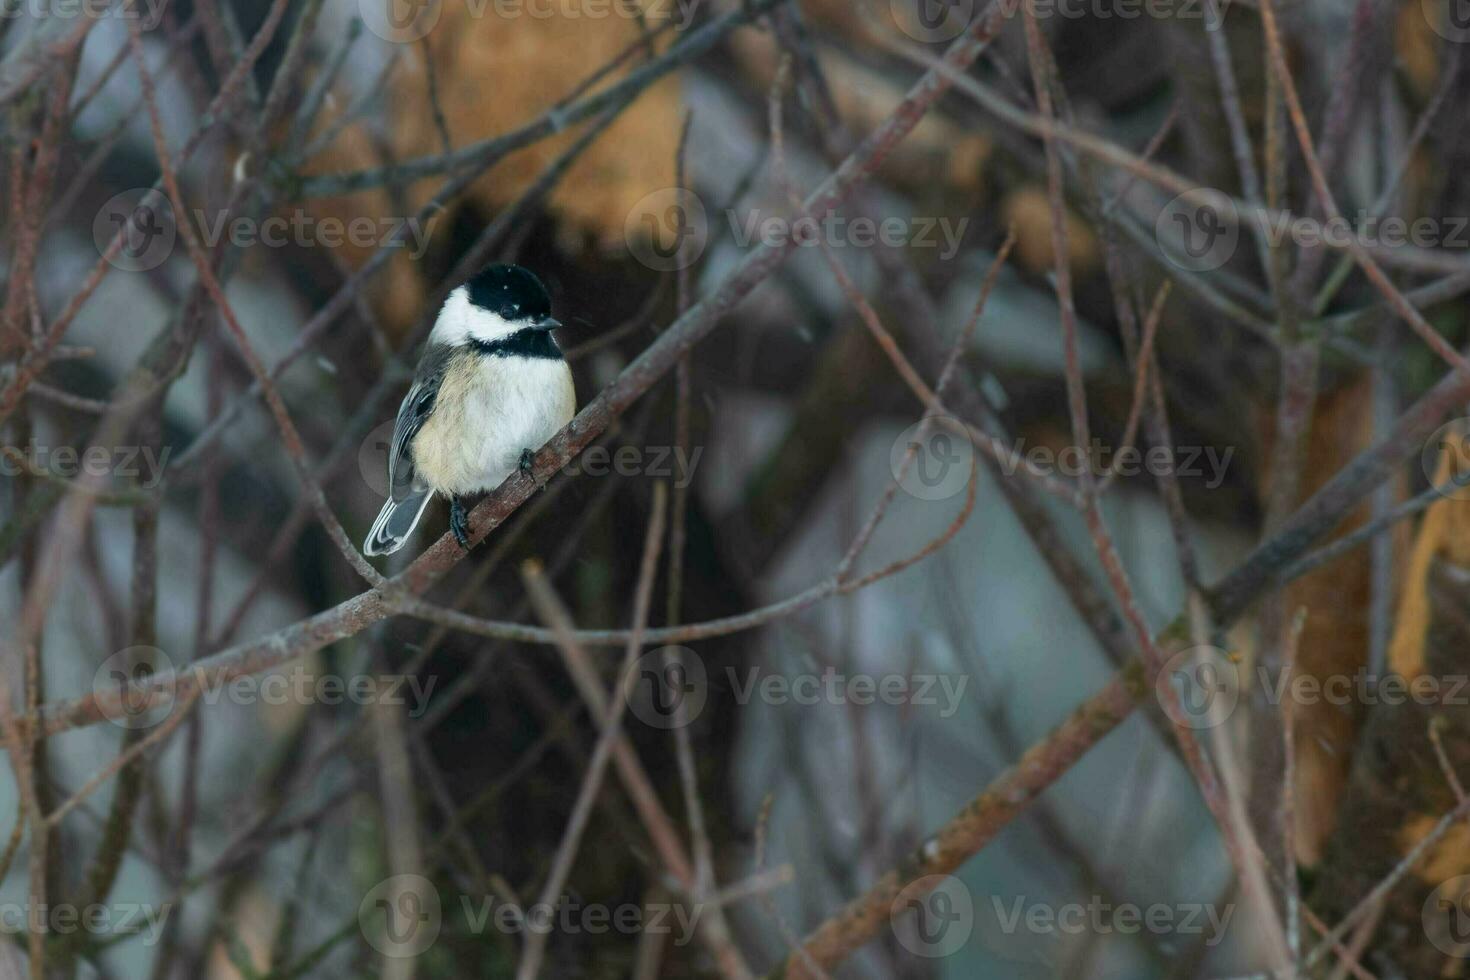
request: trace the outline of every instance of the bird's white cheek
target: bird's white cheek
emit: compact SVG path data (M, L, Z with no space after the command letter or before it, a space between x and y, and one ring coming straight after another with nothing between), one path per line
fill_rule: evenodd
M471 305L464 287L460 287L451 293L438 316L430 337L431 343L455 346L462 345L471 339L488 342L504 339L518 330L519 326L513 325L494 313Z

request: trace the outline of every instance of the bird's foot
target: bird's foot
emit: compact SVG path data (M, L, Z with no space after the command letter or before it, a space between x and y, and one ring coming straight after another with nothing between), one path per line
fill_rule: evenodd
M461 497L455 494L451 497L450 514L450 528L460 546L467 552L470 550L468 519L468 512Z
M538 476L533 472L535 451L529 448L524 448L521 452L518 467L521 473L531 477L535 483L538 490L544 490L547 484L547 480Z

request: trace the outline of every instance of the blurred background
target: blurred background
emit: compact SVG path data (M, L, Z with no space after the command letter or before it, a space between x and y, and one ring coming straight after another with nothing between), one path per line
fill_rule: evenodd
M0 0L3 207L0 558L7 780L0 781L0 975L42 977L999 977L1463 976L1470 947L1470 823L1458 775L1470 760L1463 636L1470 516L1454 478L1466 461L1464 342L1470 214L1464 0L1057 0L1053 2L724 0ZM448 290L491 260L525 264L547 283L581 406L595 401L588 449L541 457L538 490L505 490L477 514L500 522L468 556L441 540L448 508L435 501L409 546L376 569L435 608L401 613L355 551L386 495L386 445L418 351ZM632 628L642 594L649 637L570 632ZM1417 695L1386 696L1384 678L1426 681ZM835 180L843 199L798 202Z

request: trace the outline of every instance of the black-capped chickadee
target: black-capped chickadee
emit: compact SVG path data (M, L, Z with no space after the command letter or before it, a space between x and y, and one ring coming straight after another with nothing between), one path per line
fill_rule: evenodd
M363 549L369 557L399 551L416 526L435 492L450 499L450 527L461 546L468 550L466 496L493 489L518 468L528 472L534 452L574 417L575 393L570 370L550 331L561 325L551 315L549 295L538 277L516 265L491 265L451 292L436 320L411 387L398 412L388 455L389 496L370 531Z

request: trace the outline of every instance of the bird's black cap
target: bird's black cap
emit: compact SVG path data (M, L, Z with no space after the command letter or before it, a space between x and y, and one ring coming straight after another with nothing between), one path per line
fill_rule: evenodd
M532 320L539 321L549 317L551 310L549 295L544 285L533 273L521 266L508 264L494 264L480 271L466 284L470 300L476 306L494 313L508 321Z

